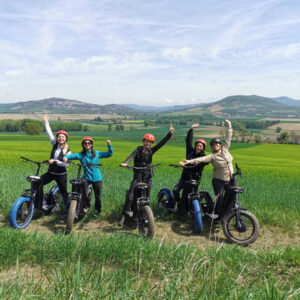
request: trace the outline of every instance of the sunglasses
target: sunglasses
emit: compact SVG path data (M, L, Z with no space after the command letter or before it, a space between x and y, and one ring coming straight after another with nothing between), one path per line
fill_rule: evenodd
M84 145L90 145L92 143L90 142L84 142Z

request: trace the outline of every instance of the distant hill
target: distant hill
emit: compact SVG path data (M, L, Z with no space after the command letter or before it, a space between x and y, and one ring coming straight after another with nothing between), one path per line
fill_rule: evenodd
M186 109L196 107L203 104L180 105L166 106L145 106L134 104L126 104L124 105L135 110L143 112L169 112Z
M87 103L75 100L71 100L62 98L51 98L47 99L32 101L20 102L9 104L0 104L0 113L50 113L73 114L132 114L137 112L133 109L123 105L112 104L106 105L100 105Z
M193 115L197 114L201 115L206 114L222 118L228 118L232 117L236 118L255 117L260 118L264 117L283 118L300 118L300 105L299 101L285 97L280 97L275 99L253 95L248 96L242 95L230 96L216 102L208 103L186 105L164 106L159 107L135 105L134 104L122 105L113 104L105 105L101 105L86 103L81 101L58 98L54 98L32 101L20 102L8 104L0 104L0 113L49 113L72 114L121 114L134 115L143 114L147 112L154 113L180 114L184 115L186 114ZM294 104L294 106L284 104L288 102Z
M253 95L248 96L242 95L237 95L235 96L230 96L218 101L189 109L180 112L183 114L185 113L192 114L202 114L206 113L211 114L215 116L224 118L229 117L278 117L276 118L285 117L291 117L300 118L300 107L295 106L291 106L281 103L277 102L270 98Z
M296 100L288 97L278 97L276 98L272 98L274 101L288 105L293 106L300 106L300 100Z

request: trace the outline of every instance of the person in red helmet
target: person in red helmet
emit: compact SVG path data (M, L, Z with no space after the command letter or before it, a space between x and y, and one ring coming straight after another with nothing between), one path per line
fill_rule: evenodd
M63 161L63 156L72 153L68 147L67 142L69 137L67 132L64 130L60 130L56 132L56 138L54 138L51 128L49 124L49 118L47 115L43 115L44 122L46 131L48 135L50 141L53 147L50 155L48 171L44 174L41 177L44 186L47 184L54 180L55 180L59 188L61 194L64 200L65 212L62 217L66 214L66 210L68 209L68 203L67 180L67 172L66 168L68 164ZM44 199L42 207L44 210L48 210L51 207L52 203L48 203Z
M186 195L188 192L184 187L186 181L192 179L196 180L200 184L203 168L209 163L203 163L198 165L194 168L190 170L183 169L181 177L176 185L174 186L173 191L174 198L176 202L180 202L180 205L183 210L188 210L188 203L185 201L180 201L186 199ZM191 127L187 133L186 140L186 159L192 159L206 156L204 151L205 151L207 144L204 139L197 139L195 143L195 147L193 147L193 130L199 126L199 123L194 123ZM180 197L180 192L182 189L182 197Z
M106 152L98 151L93 149L94 140L91 137L87 136L82 139L81 143L82 147L82 151L78 153L74 154L67 155L62 159L66 162L69 160L80 160L81 164L85 165L90 164L99 164L100 158L107 158L113 155L113 151L111 141L107 140L108 151ZM95 206L96 216L100 217L102 208L101 202L102 180L102 176L100 171L98 167L92 166L85 166L84 171L83 178L87 180L87 184L92 184L94 192L95 198ZM86 210L90 209L86 206Z
M136 148L130 155L121 165L122 167L126 168L131 160L134 159L134 167L144 167L152 165L152 157L156 151L158 151L171 137L174 131L174 128L172 124L170 124L170 129L168 133L158 144L153 147L152 146L155 141L154 135L149 133L145 134L143 138L143 145ZM133 200L134 188L138 181L138 176L137 172L134 172L134 176L131 182L123 209L121 218L118 223L119 226L123 226L126 216L132 216L133 212L131 211L131 207ZM152 177L153 175L150 169L146 169L148 170L143 170L142 176L142 180L148 185L147 196L151 195L150 194L152 183Z

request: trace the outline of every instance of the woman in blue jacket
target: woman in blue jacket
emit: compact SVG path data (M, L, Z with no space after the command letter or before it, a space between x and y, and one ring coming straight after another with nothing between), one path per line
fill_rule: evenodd
M90 164L99 164L100 158L106 158L112 156L113 152L111 141L107 139L108 151L106 152L98 151L93 149L93 139L88 136L82 139L82 148L83 148L82 152L77 153L64 156L63 160L66 162L69 160L79 160L83 165ZM102 180L102 176L98 167L92 166L84 166L84 173L83 178L87 180L88 183L92 184L95 196L95 209L97 214L101 215L101 200Z

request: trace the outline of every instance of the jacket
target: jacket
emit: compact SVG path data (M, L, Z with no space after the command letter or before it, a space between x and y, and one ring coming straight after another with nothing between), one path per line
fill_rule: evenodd
M187 160L187 163L190 164L208 163L212 163L213 167L213 178L219 179L224 181L228 181L231 179L233 172L234 172L232 163L233 159L233 158L229 152L230 145L232 136L232 128L230 124L227 129L226 135L225 138L225 142L221 149L221 153L220 154L216 153L213 153L204 157L192 159L193 160Z
M81 152L74 154L66 155L65 157L69 160L79 160L83 165L88 164L99 164L100 158L105 158L109 157L113 155L113 152L112 145L108 145L108 150L107 152L103 152L95 150L93 151L96 153L96 157L92 157L92 150L88 151L85 155ZM90 182L102 181L102 176L100 172L99 167L93 166L85 166L84 169L84 173L83 178L89 181Z
M199 163L196 168L190 169L183 169L182 173L181 178L182 179L186 181L190 179L192 179L196 180L200 182L202 174L203 168L209 163ZM192 143L193 139L193 130L192 128L188 131L186 139L186 159L190 160L192 159L206 156L204 151L197 153L193 147Z
M134 166L137 167L142 167L151 166L152 162L152 157L156 151L157 151L171 138L172 134L169 132L158 144L153 147L149 149L144 153L143 150L143 146L140 146L135 149L124 162L124 163L129 164L129 163L133 158L134 160ZM153 173L151 169L147 169L145 170L134 170L134 176L136 179L141 171L143 179L144 178L148 178L153 176Z

